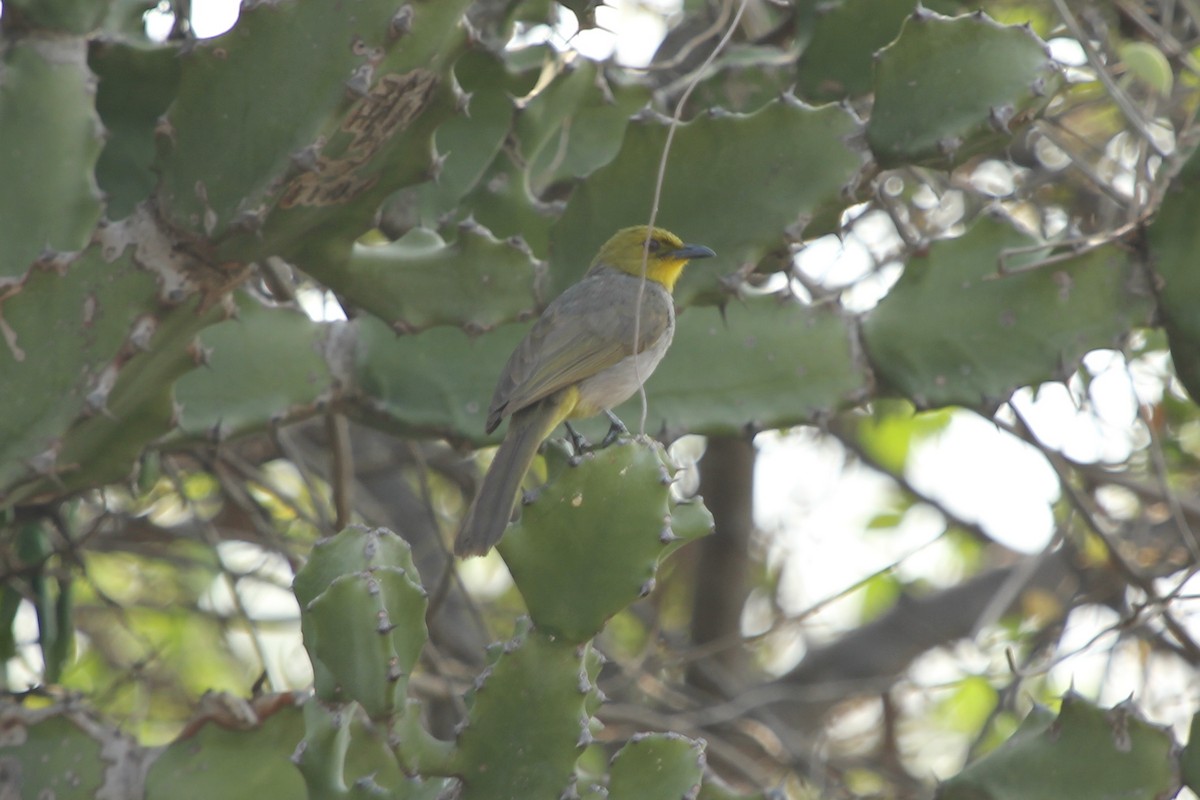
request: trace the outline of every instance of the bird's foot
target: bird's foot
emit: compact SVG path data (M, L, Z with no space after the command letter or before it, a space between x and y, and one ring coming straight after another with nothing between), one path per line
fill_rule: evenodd
M575 456L578 457L594 449L592 445L580 434L573 428L569 422L563 422L574 449Z
M610 426L609 430L600 444L599 449L604 449L611 445L622 435L629 436L629 431L621 420L612 411L606 410L604 412L610 421Z
M610 421L610 428L599 445L592 445L588 440L575 430L569 422L563 422L577 457L609 447L621 436L631 436L625 424L612 412L605 409L605 414Z

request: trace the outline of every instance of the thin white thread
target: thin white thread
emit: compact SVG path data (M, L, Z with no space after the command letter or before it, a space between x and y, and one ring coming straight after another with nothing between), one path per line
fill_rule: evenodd
M659 165L649 221L647 239L643 242L642 253L641 279L636 300L633 336L634 369L641 406L641 413L638 431L640 435L645 436L645 427L648 416L648 402L640 370L640 363L637 358L640 335L640 318L648 270L649 247L658 211L668 158L675 132L679 124L685 104L708 68L731 39L748 4L748 0L741 0L739 7L724 35L700 67L696 69L691 80L676 105L667 135Z

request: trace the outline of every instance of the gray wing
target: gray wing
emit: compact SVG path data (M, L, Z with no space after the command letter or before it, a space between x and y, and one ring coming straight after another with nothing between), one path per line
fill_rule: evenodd
M487 431L493 431L502 418L616 364L626 357L645 350L663 335L670 323L671 296L662 286L648 281L642 294L636 348L633 341L638 310L637 295L640 278L614 270L601 270L584 278L553 301L514 351L499 379L489 410Z

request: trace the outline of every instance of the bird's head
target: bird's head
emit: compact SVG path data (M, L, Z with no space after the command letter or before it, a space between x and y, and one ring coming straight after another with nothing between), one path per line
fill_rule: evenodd
M643 259L645 259L645 274L647 278L662 284L667 290L671 291L683 268L692 259L711 257L715 255L714 251L702 245L684 243L674 234L661 228L642 225L623 229L614 234L602 247L592 265L593 269L601 265L606 265L637 276L643 275Z

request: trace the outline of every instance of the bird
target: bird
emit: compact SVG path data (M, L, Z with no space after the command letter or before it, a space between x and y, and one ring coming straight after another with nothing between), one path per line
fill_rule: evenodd
M708 246L684 243L678 236L662 228L639 225L618 230L600 249L584 276L551 302L513 352L500 375L490 403L485 430L491 434L507 416L510 424L455 539L454 549L457 556L485 555L501 538L513 514L519 488L542 443L563 422L578 450L584 445L569 424L569 420L606 414L612 425L602 447L627 430L611 409L634 394L660 363L674 335L675 317L672 289L689 260L716 256Z

